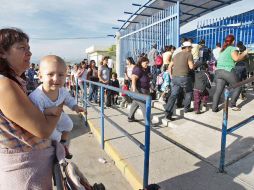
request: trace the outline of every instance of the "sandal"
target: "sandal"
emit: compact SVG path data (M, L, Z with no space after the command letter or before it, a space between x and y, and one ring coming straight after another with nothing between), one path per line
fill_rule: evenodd
M236 111L241 111L241 108L236 106L231 108L233 109L231 110Z

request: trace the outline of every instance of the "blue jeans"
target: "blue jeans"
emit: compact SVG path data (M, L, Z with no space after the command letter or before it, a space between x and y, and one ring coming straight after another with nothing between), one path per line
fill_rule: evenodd
M172 116L173 112L173 110L177 97L179 94L181 89L183 89L185 93L184 105L184 109L186 110L190 109L190 106L193 93L193 86L192 82L191 77L187 76L182 76L184 77L173 77L172 82L172 89L171 94L167 102L165 110L166 111L168 115Z
M216 78L216 89L213 98L212 110L214 111L218 109L218 106L221 95L226 85L232 86L232 85L236 84L239 80L234 70L231 71L231 72L221 69L217 70L216 70L215 74ZM239 97L241 91L241 87L237 87L233 92L231 98L231 107L232 107L236 106L236 102Z
M96 102L98 101L98 86L96 85L90 84L89 93L89 97L88 98L90 102L92 99Z

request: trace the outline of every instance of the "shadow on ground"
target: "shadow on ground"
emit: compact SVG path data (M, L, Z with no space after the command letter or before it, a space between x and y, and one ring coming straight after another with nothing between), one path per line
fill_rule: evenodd
M203 161L201 161L195 164L198 168L194 170L181 175L176 176L167 180L162 181L158 184L164 189L189 190L224 190L228 189L233 190L245 190L246 186L244 187L236 181L245 181L241 179L235 179L242 174L248 174L252 172L254 164L254 159L247 159L251 161L245 163L245 165L241 167L237 167L234 171L227 169L229 167L226 167L226 173L219 173L217 168L210 165ZM227 154L225 155L230 155L230 152L235 151L236 147L239 148L239 143L243 145L249 144L254 145L254 138L250 137L250 138L237 139L234 143L227 147ZM206 159L209 160L213 159L218 156L221 152L217 152Z
M75 114L68 114L72 120L74 125L72 130L70 134L70 140L80 136L89 132L90 132L90 128L86 126L85 122L81 115Z

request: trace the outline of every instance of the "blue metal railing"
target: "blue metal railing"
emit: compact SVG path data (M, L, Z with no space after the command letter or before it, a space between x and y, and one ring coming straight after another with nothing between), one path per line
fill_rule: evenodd
M226 142L226 137L227 135L244 126L250 122L254 120L254 115L242 121L228 129L228 115L229 95L231 90L233 90L238 87L242 86L246 84L254 81L254 77L253 77L248 78L248 79L238 83L233 86L229 88L226 88L224 94L224 103L223 118L222 127L221 146L221 152L220 159L219 170L221 173L224 172L225 166L225 160Z
M97 111L100 112L100 117L101 139L101 146L103 150L104 148L104 142L105 144L104 135L104 119L108 120L112 126L113 126L119 130L128 138L137 145L138 145L138 147L144 151L144 162L143 183L143 188L148 185L149 171L149 166L150 144L150 128L151 106L151 96L128 91L117 88L97 82L90 81L85 79L84 84L84 91L82 100L84 108L87 109L87 104L90 104L91 107ZM118 92L126 94L132 98L140 100L145 102L146 107L145 124L145 144L143 144L132 136L126 131L104 114L104 90L107 89ZM101 87L100 88L100 111L94 106L87 101L87 83ZM78 85L77 83L76 92L76 101L78 101ZM87 123L87 117L86 119L85 117L86 121Z

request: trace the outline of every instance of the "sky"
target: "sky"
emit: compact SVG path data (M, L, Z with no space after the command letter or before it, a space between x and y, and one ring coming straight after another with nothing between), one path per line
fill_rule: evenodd
M109 34L115 34L116 30L112 30L112 26L119 27L123 24L116 19L127 19L129 15L124 14L124 11L132 12L138 8L131 5L133 3L144 4L148 0L73 0L1 0L0 7L0 28L7 27L17 27L21 29L30 36L30 42L31 50L33 54L31 61L37 63L42 56L49 54L55 54L63 57L66 61L79 62L83 59L86 58L85 49L93 45L100 45L105 47L109 47L115 43L114 38L106 36ZM229 15L232 14L238 14L245 11L247 9L254 8L254 0L242 0L239 5L233 7L226 10L221 10L217 13L208 15L209 17ZM182 30L187 31L196 26L195 22L184 26ZM87 38L85 39L77 39L79 38Z

